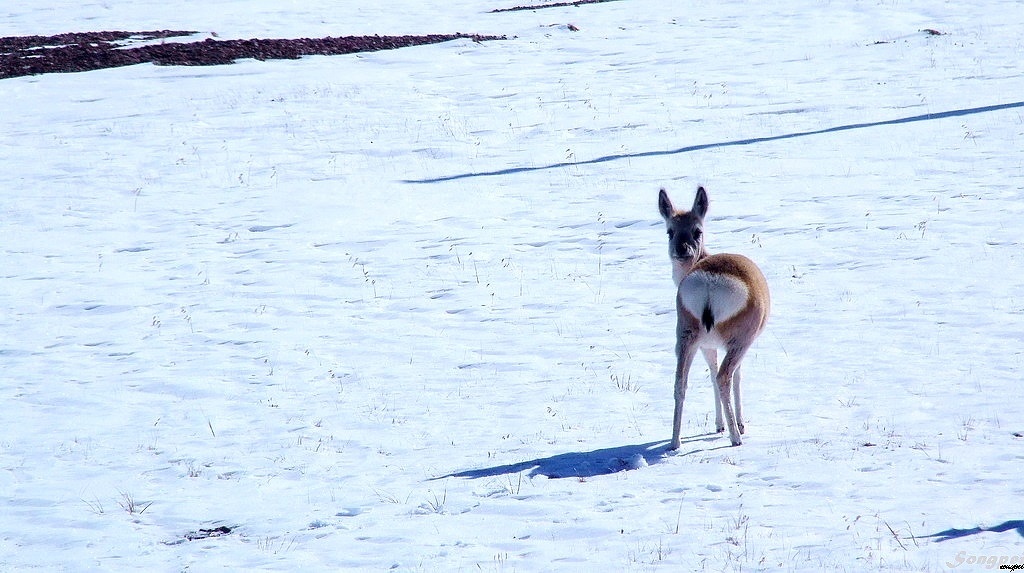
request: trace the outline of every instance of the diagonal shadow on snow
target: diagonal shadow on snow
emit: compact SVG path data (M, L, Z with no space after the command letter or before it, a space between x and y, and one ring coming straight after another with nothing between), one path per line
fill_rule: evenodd
M516 474L530 469L529 478L540 475L555 479L572 477L585 478L615 473L658 463L666 457L677 455L688 455L708 449L700 448L684 453L674 454L669 451L667 442L660 441L647 443L606 448L582 452L571 452L515 463L458 472L438 477L431 480L460 477L473 479ZM700 441L713 441L720 438L720 434L705 434L686 439L684 444Z
M1009 520L1001 524L990 527L976 527L968 529L960 529L952 528L947 530L924 536L922 537L931 538L936 538L936 542L941 542L970 536L986 532L992 532L1003 533L1009 531L1014 531L1023 538L1024 536L1024 520Z
M925 114L895 119L845 125L816 130L786 134L688 146L675 149L608 155L587 160L559 162L547 165L523 167L514 167L489 171L466 173L430 178L402 180L406 183L435 183L470 178L505 175L608 162L618 160L673 155L721 147L741 146L867 128L949 118L1024 107L1024 101Z

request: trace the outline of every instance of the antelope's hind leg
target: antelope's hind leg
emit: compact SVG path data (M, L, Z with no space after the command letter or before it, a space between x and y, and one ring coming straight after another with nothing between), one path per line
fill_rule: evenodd
M674 386L675 407L673 421L673 432L670 449L677 450L681 444L681 431L683 408L688 381L688 375L697 349L691 337L680 337L677 343L677 365Z
M734 409L732 397L734 388L733 379L739 368L740 363L747 348L732 348L727 351L718 373L717 384L724 412L725 421L729 432L731 444L736 447L742 444L738 422L740 411L738 406Z
M740 434L745 434L745 427L742 413L741 388L741 365L737 365L732 383L733 385L733 396L735 408L735 412L738 429Z

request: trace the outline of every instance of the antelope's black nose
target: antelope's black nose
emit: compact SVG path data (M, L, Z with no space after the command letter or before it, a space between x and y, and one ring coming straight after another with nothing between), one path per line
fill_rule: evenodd
M676 258L684 259L693 258L695 250L691 246L684 243L681 243L674 246L674 254Z

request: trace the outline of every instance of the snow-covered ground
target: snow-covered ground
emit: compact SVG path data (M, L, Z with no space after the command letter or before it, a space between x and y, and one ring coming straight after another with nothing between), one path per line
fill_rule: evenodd
M1024 13L1018 2L691 2L632 0L536 11L488 13L517 1L344 2L55 0L4 7L0 36L103 30L185 29L230 38L465 32L509 35L507 42L464 41L369 54L203 67L135 67L1 80L0 127L0 570L83 571L382 571L843 571L986 570L1024 555L1024 412L1020 381L1024 360ZM665 452L671 421L675 295L656 195L662 184L685 206L699 183L710 190L709 248L747 254L762 266L773 290L773 319L744 364L746 437L738 449L713 431L713 405L705 368L694 367L680 452ZM222 526L228 535L192 540Z

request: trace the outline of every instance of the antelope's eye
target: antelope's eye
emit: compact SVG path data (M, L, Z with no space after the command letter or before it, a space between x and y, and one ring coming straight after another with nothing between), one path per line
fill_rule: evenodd
M694 239L695 241L699 241L702 235L702 230L698 228L699 229L694 229L693 233Z
M675 230L673 229L668 229L667 233L670 240L674 238L675 234Z

